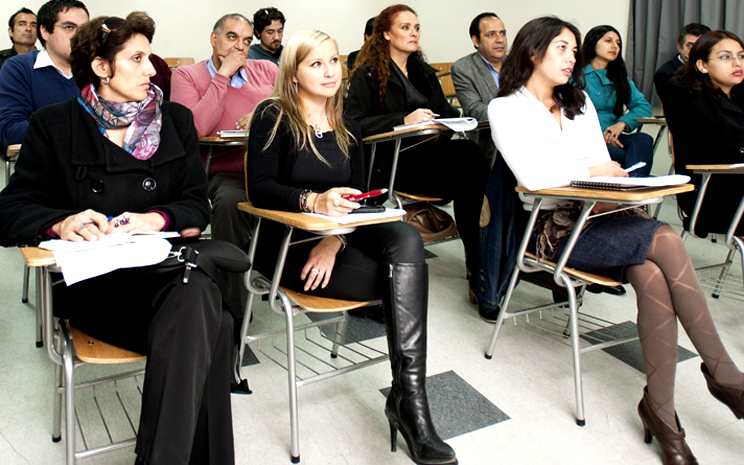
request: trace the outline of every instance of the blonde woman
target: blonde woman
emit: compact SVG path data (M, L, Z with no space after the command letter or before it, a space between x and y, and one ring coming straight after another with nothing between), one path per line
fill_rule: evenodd
M341 87L342 71L336 41L321 31L300 31L289 40L280 60L279 75L273 97L257 105L252 123L248 152L248 189L251 200L257 207L291 211L317 212L332 216L344 216L361 206L344 197L362 193L364 174L364 157L359 127L351 120L343 117ZM317 295L352 300L382 300L393 378L392 388L385 407L391 430L392 451L396 450L397 430L401 432L417 464L448 464L457 462L454 451L437 436L430 414L425 386L426 332L428 277L420 236L410 225L399 222L363 227L346 236L335 236L290 247L282 278L282 284L292 289ZM281 225L268 223L262 236L256 259L257 270L272 274L282 230Z

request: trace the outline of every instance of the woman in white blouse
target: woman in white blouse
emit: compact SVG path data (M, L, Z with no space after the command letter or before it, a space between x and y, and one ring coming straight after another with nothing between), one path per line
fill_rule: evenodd
M648 444L655 435L667 464L693 464L698 463L687 445L674 406L674 383L677 355L677 317L703 360L701 367L712 394L731 409L739 419L744 415L744 376L727 353L716 330L690 258L678 234L669 226L635 212L611 214L590 220L577 242L568 266L627 279L636 291L638 308L638 330L646 368L647 387L638 408ZM594 107L585 92L568 82L583 83L583 66L579 57L580 35L576 27L555 17L542 17L527 23L519 32L502 68L499 97L490 103L488 113L495 143L520 185L531 190L569 185L570 181L599 176L628 176L609 156ZM541 204L544 210L533 233L532 247L546 258L558 257L572 228L564 219L575 218L580 207L577 203L552 201ZM597 204L595 212L613 209L613 204ZM525 209L532 210L531 200L523 198Z

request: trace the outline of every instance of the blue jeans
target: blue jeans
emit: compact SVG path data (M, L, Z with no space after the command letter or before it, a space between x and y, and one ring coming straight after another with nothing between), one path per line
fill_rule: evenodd
M630 173L630 177L649 177L653 162L653 140L651 136L647 134L637 132L632 134L624 134L619 136L619 142L623 145L623 149L609 145L607 145L611 159L618 162L624 169L639 162L646 162L646 166L642 168L637 169Z

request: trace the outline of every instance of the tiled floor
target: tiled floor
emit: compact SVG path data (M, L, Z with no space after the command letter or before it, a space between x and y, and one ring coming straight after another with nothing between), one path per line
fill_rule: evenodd
M478 319L476 308L468 303L461 244L454 242L431 247L437 257L430 259L429 391L439 430L456 450L461 464L660 464L659 447L643 444L641 423L635 411L645 379L641 372L621 360L633 349L617 353L593 352L582 357L587 426L575 425L571 354L569 347L520 320L504 327L491 361L482 357L493 326ZM34 347L33 308L20 303L22 266L18 250L0 249L3 272L0 282L0 464L64 464L64 443L51 443L52 365L42 350ZM388 425L383 412L384 390L390 383L389 365L381 364L341 377L300 388L300 433L302 464L411 464L404 441L398 439L398 453L390 453ZM258 363L244 368L254 394L232 397L237 461L241 464L289 464L286 371L257 352ZM729 410L710 396L698 368L700 361L685 334L680 334L680 346L690 351L678 365L676 406L691 448L703 464L744 464L744 421L736 421ZM744 367L744 304L725 295L719 300L708 299L725 344L739 365ZM632 330L635 315L634 294L628 285L628 296L587 295L585 307ZM696 265L708 263L724 255L724 247L701 240L688 242ZM550 293L523 283L516 297L518 304L548 299ZM80 463L133 463L132 447ZM385 348L384 339L373 321L355 321L361 333L374 337L368 343ZM280 322L264 303L257 305L255 327L268 327ZM673 201L665 202L661 217L678 227ZM126 433L127 425L121 425L112 434ZM122 386L122 390L135 391L134 384ZM95 418L83 418L93 429ZM662 164L653 171L663 173L667 170Z

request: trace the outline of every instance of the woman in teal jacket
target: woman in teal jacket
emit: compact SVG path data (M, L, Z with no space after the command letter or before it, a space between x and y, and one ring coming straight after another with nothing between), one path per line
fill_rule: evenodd
M626 67L622 55L622 42L618 31L612 26L605 25L592 28L586 35L581 51L586 67L584 71L586 82L585 89L596 108L611 158L626 168L640 162L645 162L646 166L632 172L630 176L649 176L653 161L653 139L647 134L638 132L629 134L640 126L635 119L652 116L652 108L628 77Z

